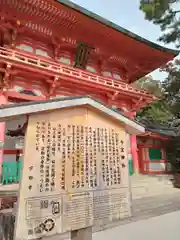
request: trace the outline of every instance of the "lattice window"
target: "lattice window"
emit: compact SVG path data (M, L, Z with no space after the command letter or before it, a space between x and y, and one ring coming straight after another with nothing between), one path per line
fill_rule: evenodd
M41 90L35 89L33 91L36 96L43 96L43 94Z
M35 52L36 55L44 56L45 57L49 57L47 52L44 50L40 49L36 49Z
M119 80L121 80L121 78L119 74L113 74L113 78Z
M18 46L15 47L21 50L33 53L33 48L30 46L25 44L21 44Z
M19 92L22 94L24 94L32 96L36 96L36 95L33 91L29 90L23 90Z
M61 57L57 60L60 62L67 65L71 65L71 61L70 58L66 57Z
M103 73L102 71L102 75L105 77L112 77L112 73L108 71L104 71Z
M96 73L97 72L95 68L89 65L86 66L86 70L88 70L90 72Z
M13 87L13 91L14 90L18 92L20 92L23 88L23 87L16 85Z

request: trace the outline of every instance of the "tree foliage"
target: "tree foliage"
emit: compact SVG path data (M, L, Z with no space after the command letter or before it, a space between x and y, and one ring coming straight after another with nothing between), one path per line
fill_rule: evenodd
M145 16L145 20L146 19L150 21L153 21L154 24L159 25L163 34L160 36L159 40L164 42L165 43L175 43L179 48L180 46L180 9L178 9L178 5L176 4L180 3L180 0L140 0L140 10L144 12Z
M153 102L151 105L146 106L137 113L136 119L141 122L147 124L153 123L154 124L167 125L171 122L172 116L171 112L169 110L167 105L161 100Z
M178 10L178 2L180 4L180 0L140 0L140 8L144 13L146 19L153 22L154 24L159 25L162 32L162 34L158 39L166 44L170 43L174 43L179 49L180 45L180 6ZM169 119L167 119L167 123L171 126L176 128L176 133L180 136L180 74L180 60L176 60L173 62L169 63L160 70L168 74L167 78L162 82L162 86L163 92L161 102L165 107L164 111L169 115ZM179 158L180 150L180 137L177 137L168 141L167 150L167 158L171 164L173 170L180 173L180 156ZM153 106L155 107L155 112L157 112L159 107L154 105L157 103L153 103L151 107L151 117L153 112L152 110ZM148 115L146 111L144 114L143 109L140 113L140 119ZM161 119L162 115L160 115L158 119ZM157 114L154 116L159 116Z
M150 93L154 95L158 98L162 97L163 92L162 89L161 82L157 80L155 80L150 76L145 76L134 83L133 86L139 89L144 89L148 91Z
M173 63L171 62L166 65L162 70L168 73L168 77L164 80L163 85L164 91L164 102L165 100L168 104L171 111L175 117L180 119L180 60L177 60Z
M178 9L178 2L180 5L180 0L140 0L140 7L141 11L145 14L145 19L151 21L155 24L160 26L162 33L159 40L166 44L170 43L174 43L178 47L180 47L180 9ZM180 104L180 60L175 60L177 61L169 63L160 70L168 74L167 78L161 83L162 94L161 95L161 101L152 104L150 108L151 108L151 113L156 111L156 117L159 115L160 122L163 118L163 113L161 116L161 111L159 111L159 106L163 112L164 111L165 115L169 114L169 117L164 116L166 121L172 126L180 126L180 112L179 114ZM146 110L144 113L144 108L140 113L143 115L140 117L144 117L143 113L144 115L149 114L150 109Z
M171 121L172 117L172 115L167 104L166 103L163 99L164 90L160 81L156 80L154 80L151 76L147 76L143 78L142 78L134 84L135 87L141 89L145 89L149 91L149 92L153 94L157 97L157 101L156 101L151 104L146 106L137 113L136 119L141 122L147 124L151 123L158 124L167 124Z

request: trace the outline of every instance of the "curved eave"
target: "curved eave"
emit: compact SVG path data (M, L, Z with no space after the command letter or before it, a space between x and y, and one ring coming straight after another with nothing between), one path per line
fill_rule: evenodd
M74 3L67 0L56 0L57 2L66 6L73 9L73 10L77 11L94 20L99 22L104 25L113 29L127 36L128 37L147 45L152 48L158 50L162 52L167 53L167 55L171 55L169 56L169 60L170 60L177 56L180 52L177 50L171 49L164 47L161 46L146 39L139 36L140 35L135 34L130 31L126 30L125 28L121 27L114 23L92 12Z
M163 136L157 133L149 132L144 132L146 133L142 133L137 136L140 137L148 137L146 138L150 137L148 138L153 138L161 140L168 140L168 136Z

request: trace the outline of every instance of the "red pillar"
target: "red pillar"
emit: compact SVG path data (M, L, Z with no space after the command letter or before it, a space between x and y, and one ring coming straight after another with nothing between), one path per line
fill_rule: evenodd
M3 149L5 137L5 122L0 122L0 175L1 177L2 170L3 154ZM8 102L7 97L2 94L0 94L0 105L6 105Z
M132 136L130 137L131 149L133 164L133 169L135 174L138 174L139 172L139 164L138 153L137 144L137 140L136 136ZM136 113L134 112L133 111L130 115L131 118L134 119Z

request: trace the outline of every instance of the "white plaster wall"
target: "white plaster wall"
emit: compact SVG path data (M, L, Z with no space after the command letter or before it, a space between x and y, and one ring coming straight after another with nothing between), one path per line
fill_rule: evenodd
M150 162L149 164L149 168L152 172L155 171L165 171L166 170L166 166L165 163L154 163Z

